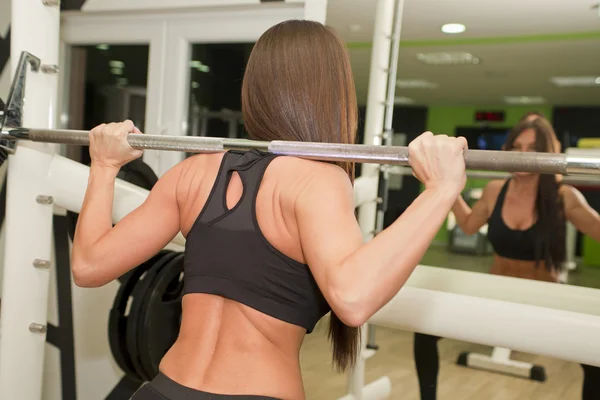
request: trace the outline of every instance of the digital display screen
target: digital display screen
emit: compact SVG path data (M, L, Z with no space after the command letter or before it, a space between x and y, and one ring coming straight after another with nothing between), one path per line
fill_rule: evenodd
M475 116L475 121L480 122L503 122L505 118L504 112L502 111L476 111Z

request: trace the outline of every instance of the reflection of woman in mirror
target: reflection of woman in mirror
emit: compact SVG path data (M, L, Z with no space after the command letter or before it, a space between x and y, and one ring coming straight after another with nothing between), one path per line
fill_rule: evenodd
M600 242L600 216L588 203L577 189L561 183L561 179L553 175L544 175L528 173L515 173L510 179L490 181L483 191L482 196L471 209L460 195L452 209L458 225L468 235L476 233L483 225L488 224L488 238L494 249L494 259L491 269L492 274L559 283L559 276L566 258L565 241L565 222L570 221L579 231ZM550 123L540 115L529 114L509 134L503 149L509 151L538 152L560 152L560 145ZM421 388L422 400L435 399L438 366L437 338L429 335L416 334L414 348L415 360ZM584 366L583 400L600 399L600 368Z

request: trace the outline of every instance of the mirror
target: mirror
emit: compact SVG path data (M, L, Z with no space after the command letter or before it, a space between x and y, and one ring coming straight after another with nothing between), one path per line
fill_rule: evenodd
M236 138L247 138L246 133L243 129L243 123L241 115L241 100L240 95L245 67L254 43L199 43L191 45L189 65L189 82L188 135Z
M592 49L600 47L600 36L596 33L598 26L598 10L580 4L559 2L552 8L546 3L533 1L515 3L514 8L507 4L480 2L468 6L439 0L430 0L419 2L407 0L404 8L397 76L393 126L396 133L404 134L408 143L423 131L466 137L471 149L501 150L510 130L528 112L540 112L552 125L564 153L576 152L580 139L597 137L600 124L600 75L596 67L600 61L600 54ZM375 5L357 1L343 12L339 0L329 2L328 23L342 35L349 47L363 121L367 102ZM473 235L465 235L454 215L450 215L421 264L488 273L494 262L495 254L487 235L487 223ZM567 223L564 245L566 253L564 270L557 279L563 283L600 289L600 244L587 235L583 235L573 224ZM421 192L423 186L408 173L390 187L386 226L393 222ZM483 189L492 178L469 177L462 197L472 207L481 196ZM569 183L582 193L593 210L600 211L600 179L597 183ZM350 9L361 9L359 16Z
M549 121L564 152L571 154L589 153L600 156L600 149L580 149L595 145L582 139L599 137L600 115L600 44L598 5L593 3L550 1L461 2L438 0L404 0L404 6L393 118L394 133L403 135L407 143L424 131L466 137L471 149L501 150L512 128L529 112L538 111ZM366 363L365 385L387 374L391 381L393 397L416 399L473 399L501 398L546 399L558 396L567 399L590 399L599 397L600 369L561 360L470 343L378 327L369 332L368 347L380 349ZM363 0L328 0L327 22L346 40L351 57L363 127L367 103L376 3ZM490 226L485 223L469 236L459 227L457 215L451 213L420 264L487 274L498 264L496 251L489 238ZM566 223L562 240L565 268L555 281L556 289L567 289L562 284L600 289L600 243L577 230L576 224ZM422 191L422 185L409 174L398 171L390 188L385 227L395 221ZM325 369L305 361L303 367L308 397L342 396L348 393L344 380L330 380ZM511 190L504 204L510 204L500 216L514 233L506 242L516 248L527 226L523 224L529 215L529 226L540 218L538 212L526 213L519 205L526 197ZM592 210L579 226L595 223L600 206L599 183L566 182L579 191ZM493 178L471 174L461 195L470 208L482 198L484 188ZM325 339L310 335L310 346L321 346ZM335 383L328 385L309 385L316 378ZM536 210L530 198L530 210ZM524 265L515 262L514 268Z

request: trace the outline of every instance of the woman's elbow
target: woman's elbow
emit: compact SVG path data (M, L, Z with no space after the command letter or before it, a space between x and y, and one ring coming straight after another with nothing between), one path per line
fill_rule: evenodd
M334 314L339 318L341 322L350 327L359 327L366 323L371 316L365 307L366 302L358 300L357 296L351 296L347 294L341 294L338 292L338 293L331 297L336 298L331 307Z
M336 313L336 315L345 326L356 328L360 327L368 322L368 318L365 318L364 315L359 312L355 312L353 313L348 313L342 316L341 316Z
M73 280L76 286L84 288L94 288L102 286L107 283L102 280L94 273L95 269L94 267L77 260L72 260L72 269Z
M478 229L474 229L466 227L464 228L461 227L461 229L465 235L470 236L474 235L475 234L478 232Z
M87 273L75 268L72 268L72 270L73 280L76 286L84 288L89 288L96 287L96 286L92 277Z
M470 236L477 233L479 230L479 228L475 228L469 225L468 223L464 222L462 223L457 223L458 226L464 234Z

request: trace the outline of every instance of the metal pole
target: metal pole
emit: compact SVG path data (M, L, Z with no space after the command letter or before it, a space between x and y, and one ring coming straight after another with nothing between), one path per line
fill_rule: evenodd
M387 94L387 98L385 106L385 112L384 127L382 135L382 139L383 145L388 146L392 144L393 136L393 128L392 124L393 120L394 104L398 62L399 52L404 0L397 0L391 46L391 54L388 72ZM383 230L385 214L387 210L388 200L388 184L389 176L385 170L379 170L378 196L381 200L377 205L376 223L375 232L376 235ZM369 336L367 344L367 348L377 350L376 337L376 329L374 325L369 325L368 332Z
M213 153L232 149L247 150L256 149L276 154L325 161L341 160L362 163L399 165L408 166L408 147L371 145L278 141L257 141L242 139L156 135L147 135L129 135L128 141L134 148L145 149L180 151L195 153ZM600 158L576 156L551 153L519 152L480 150L468 150L463 153L467 169L491 171L518 172L527 172L549 174L600 175ZM0 139L16 140L21 139L42 142L82 145L89 145L88 131L19 128L4 130Z
M387 96L385 116L384 127L384 134L390 132L392 128L395 93L397 73L399 52L401 32L404 3L404 0L397 0L395 14L394 29L391 47L391 59L388 73Z
M52 228L53 200L49 193L48 181L46 175L51 158L58 146L24 142L19 144L14 155L9 156L6 206L4 268L0 326L0 399L42 399L44 374L49 283L52 252ZM11 15L11 68L14 75L20 59L18 55L25 51L33 53L40 58L42 64L37 73L29 73L27 79L32 89L24 93L27 98L27 109L22 115L16 116L21 124L50 127L55 126L56 116L58 75L56 67L59 56L59 6L45 6L41 0L13 0ZM41 151L33 151L25 147L34 148Z
M395 0L378 0L376 6L369 78L368 94L366 107L365 126L363 143L374 150L381 149L381 134L384 128L385 108L387 93L387 82L389 78L390 55L393 24L394 6ZM361 400L364 396L364 358L367 342L365 336L368 332L368 325L361 328L361 345L357 364L349 374L348 391L356 400ZM365 241L371 240L374 236L376 229L377 203L371 202L358 207L358 221ZM376 165L365 163L361 169L361 177L379 177L379 170ZM377 183L371 193L366 193L366 199L377 199L379 191Z

